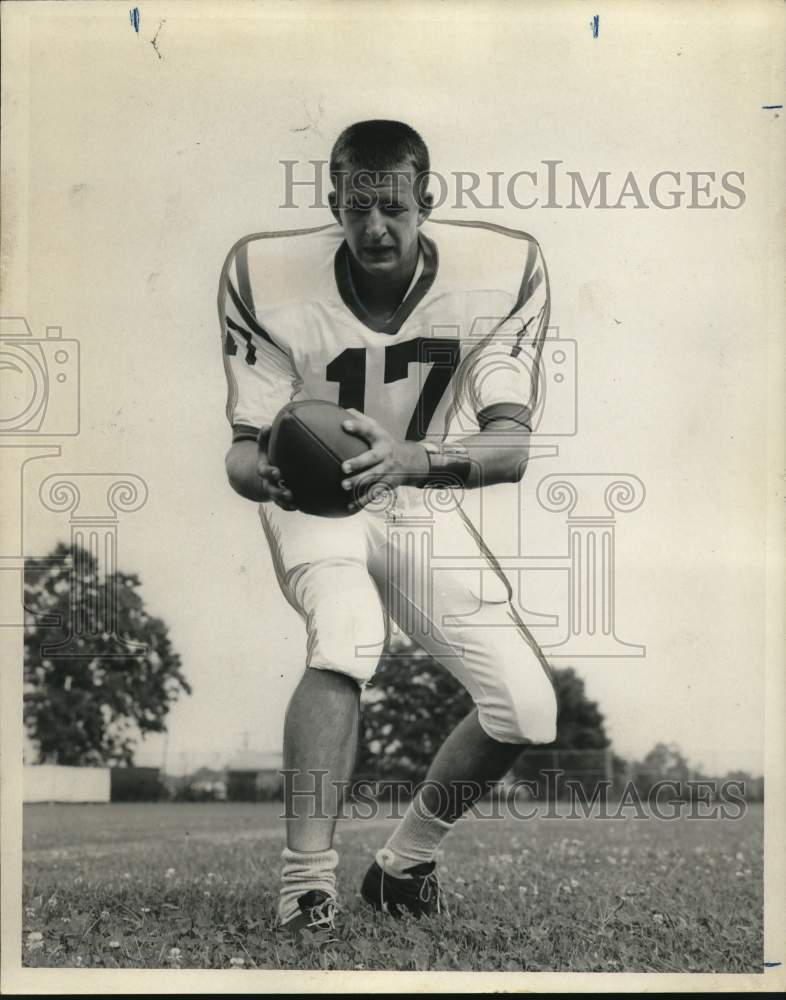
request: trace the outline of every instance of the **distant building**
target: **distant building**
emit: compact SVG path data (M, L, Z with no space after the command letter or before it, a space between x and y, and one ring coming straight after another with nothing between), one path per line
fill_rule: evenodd
M265 801L281 797L283 784L280 771L283 766L283 754L277 751L263 751L243 750L227 764L227 799L237 801Z
M227 797L226 775L224 770L217 770L206 767L201 767L191 774L183 776L176 785L173 793L175 798L181 801L224 801Z
M160 779L159 768L155 767L118 766L109 768L110 778L110 801L157 801L167 797L166 787Z

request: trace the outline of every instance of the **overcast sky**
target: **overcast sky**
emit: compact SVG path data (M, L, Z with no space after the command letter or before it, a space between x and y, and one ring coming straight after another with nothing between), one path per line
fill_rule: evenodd
M301 622L279 594L254 506L234 495L225 481L223 459L229 438L215 299L219 271L227 249L244 233L328 222L325 210L282 210L282 159L326 159L337 131L359 117L401 117L422 131L437 171L542 171L545 158L588 176L610 170L615 191L630 170L646 184L660 170L745 171L745 205L738 210L580 209L441 210L442 217L483 218L532 232L539 240L550 271L553 327L578 346L578 434L561 440L559 456L532 462L525 483L525 552L552 557L567 552L566 515L538 509L534 489L545 474L610 473L635 475L647 488L643 505L617 518L616 629L621 640L646 646L646 657L571 660L602 709L617 752L642 757L657 741L676 742L691 759L711 770L760 769L763 743L766 466L766 277L760 250L770 211L768 166L778 123L761 107L773 98L748 36L757 15L729 26L725 10L699 23L660 6L646 22L604 14L594 40L587 5L529 8L508 23L483 20L482 9L427 7L430 25L409 20L406 6L381 28L372 5L346 7L345 22L287 22L263 6L177 6L142 6L138 36L122 4L81 17L75 4L60 17L31 18L28 208L18 216L15 301L6 294L4 313L26 314L37 336L54 323L81 344L82 431L62 442L62 456L29 464L26 482L26 553L38 556L69 535L68 517L43 510L37 498L40 480L53 473L114 471L139 474L150 488L146 506L119 519L119 563L141 576L149 609L167 620L195 692L170 714L169 767L220 761L241 747L277 748L285 706L302 670L305 644ZM522 585L529 611L560 615L559 625L535 633L554 642L565 629L567 582L563 573L528 573ZM513 555L510 495L502 489L489 501L487 529L496 552ZM142 763L161 763L164 745L157 739L139 755Z

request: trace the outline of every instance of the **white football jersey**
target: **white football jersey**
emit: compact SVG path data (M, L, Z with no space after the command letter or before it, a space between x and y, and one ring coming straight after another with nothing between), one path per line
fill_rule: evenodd
M352 282L348 248L338 223L307 230L249 235L238 242L229 253L221 275L218 304L229 393L227 411L234 439L255 438L260 428L272 423L281 406L294 399L324 399L367 413L401 440L454 440L474 432L496 416L513 415L526 420L536 404L539 359L549 319L549 277L537 242L527 234L486 223L429 220L421 226L419 263L409 290L394 314L382 324L372 320L357 297Z

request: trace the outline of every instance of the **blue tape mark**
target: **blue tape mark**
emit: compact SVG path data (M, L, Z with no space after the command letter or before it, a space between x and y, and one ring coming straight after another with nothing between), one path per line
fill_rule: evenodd
M592 32L593 38L598 38L599 34L599 15L594 15L592 19Z
M140 12L138 6L129 11L130 22L136 33L139 33L140 19Z
M770 105L766 105L762 106L762 109L781 109L784 107L783 104L772 104Z
M781 966L783 964L780 962L764 962L763 964L765 968L772 968Z

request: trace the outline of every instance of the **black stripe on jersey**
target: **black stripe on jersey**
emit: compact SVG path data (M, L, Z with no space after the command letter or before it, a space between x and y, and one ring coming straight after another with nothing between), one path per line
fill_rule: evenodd
M255 312L255 304L249 275L248 254L248 243L245 243L238 249L235 261L238 284L238 291L241 298L249 307L252 312Z
M521 353L521 342L533 320L537 320L535 336L531 339L535 346L535 363L533 373L533 391L527 407L519 403L498 404L525 415L526 419L534 408L538 397L539 367L543 344L543 337L547 328L550 311L550 293L547 268L541 256L538 267L539 246L534 237L525 231L516 230L489 222L440 219L430 217L429 224L483 229L511 238L528 242L527 256L516 302L507 316L496 324L488 336L466 356L458 373L457 386L468 383L471 378L474 364L480 352L496 333L525 303L530 295L545 281L546 302L540 313L521 329L510 355L514 357ZM459 392L458 387L452 404L448 409L444 419L444 435L458 408L456 401Z
M246 330L238 325L230 317L226 317L226 322L228 327L238 333L244 340L246 344L246 351L245 360L248 365L254 365L256 362L256 348L253 342L252 335ZM237 355L237 344L227 331L227 339L228 345L227 354ZM229 342L231 342L235 350L229 350Z
M543 272L539 267L529 280L523 295L522 304L528 300L534 293L543 281Z
M243 237L235 242L227 254L222 267L217 293L217 306L221 333L222 357L228 392L226 408L227 419L231 425L238 396L238 386L232 367L228 361L225 338L226 298L229 281L230 270L238 252L246 245L258 240L285 238L311 234L338 227L334 222L325 225L285 231L255 233Z
M529 289L530 282L537 259L537 243L531 242L528 248L527 257L523 274L516 302L511 311L509 317L518 311L524 304L527 300L530 294Z
M527 241L529 245L527 252L527 257L516 303L506 319L510 318L526 301L539 285L543 279L539 269L533 275L533 270L537 261L538 245L534 237L524 231L516 230L489 222L440 219L429 218L429 224L485 229L515 239Z
M265 329L260 325L236 290L231 280L227 277L227 285L230 297L233 303L248 327L255 333L287 356L285 351L276 343Z
M522 349L522 340L527 336L528 330L532 323L537 321L536 333L531 342L536 344L542 328L542 320L546 312L546 304L544 304L538 314L530 319L517 336L516 343L510 353L510 357L518 357Z
M535 347L532 376L533 382L530 401L533 411L537 404L539 395L540 369L541 358L545 339L547 334L550 315L550 290L547 269L543 261L543 275L545 282L545 302L537 318L537 328L532 341ZM514 348L515 356L521 351L517 343L517 348Z
M530 319L518 336L515 345L511 351L511 357L517 357L521 351L521 342L528 332L528 327L537 318L536 332L532 342L536 344L536 348L538 363L542 346L542 335L545 336L550 310L550 294L547 275L544 262L542 264L528 280L525 289L522 282L522 292L519 297L521 306L528 300L544 280L546 281L546 297L544 305L537 316ZM518 302L516 308L520 308Z
M410 315L432 286L436 276L439 260L437 246L423 234L419 232L419 244L423 257L423 269L413 288L387 321L380 323L373 320L359 299L352 280L350 265L350 252L345 240L339 247L334 257L334 272L337 289L344 303L360 322L374 332L390 335L397 334Z
M487 222L441 219L429 218L429 224L484 229L512 238L529 242L525 265L516 302L506 318L497 325L501 326L520 309L539 286L544 279L544 274L540 266L532 273L537 264L538 252L538 244L534 237L527 232ZM517 356L521 350L520 341L526 334L526 326L517 339L517 343L512 350L512 356ZM547 301L549 294L547 282Z

